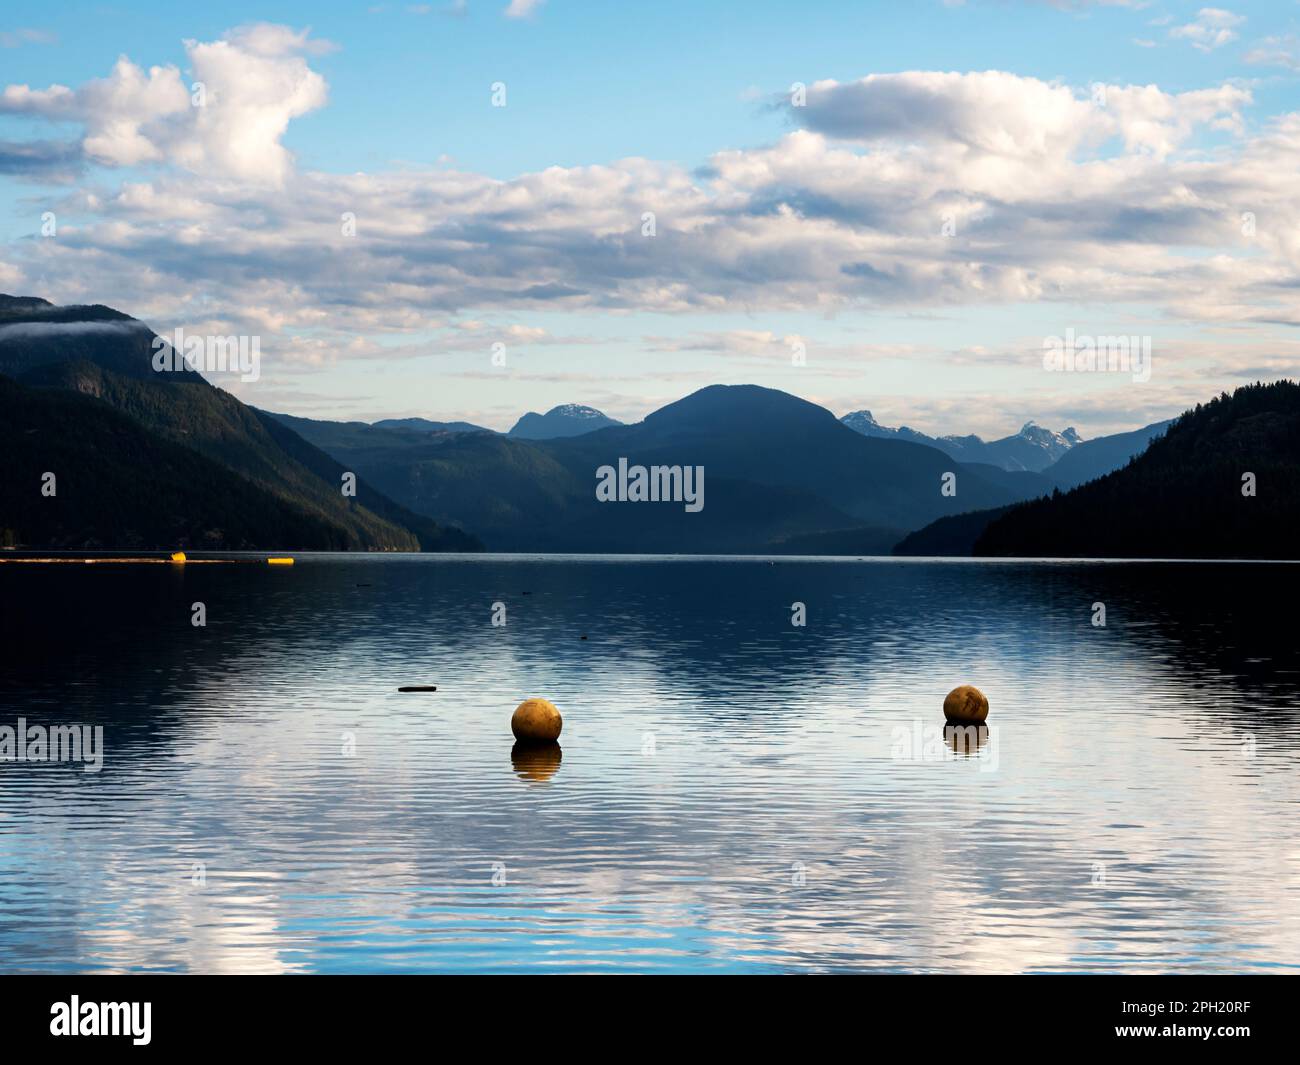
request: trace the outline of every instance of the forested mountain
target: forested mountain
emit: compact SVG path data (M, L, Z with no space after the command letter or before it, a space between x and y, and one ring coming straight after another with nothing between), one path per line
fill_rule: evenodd
M1064 454L1043 472L1044 476L1062 489L1071 488L1111 472L1125 465L1132 457L1143 452L1152 440L1166 430L1170 423L1166 420L1129 432L1100 437L1082 442Z
M1290 382L1246 387L1162 424L1087 442L1030 425L1000 442L948 436L929 445L913 431L883 429L864 411L840 421L823 408L785 393L752 385L708 386L627 426L575 404L548 411L547 440L490 432L468 422L392 419L373 425L308 419L256 410L191 371L157 372L151 364L154 336L146 326L107 307L56 307L42 300L0 296L0 376L4 376L6 479L0 498L0 529L7 541L24 545L474 550L727 553L773 552L942 554L1289 557L1300 496L1296 385ZM703 470L703 501L611 502L597 498L598 470L621 464ZM58 497L39 496L39 474L59 474ZM341 491L348 473L356 474L356 497ZM1030 470L1052 452L1060 457L1038 473ZM53 430L61 417L65 430L55 446ZM953 454L981 455L981 461L960 462Z
M416 445L380 430L345 434L315 429L317 440L333 439L332 454L388 495L441 521L455 520L478 532L492 550L731 552L786 551L853 543L887 549L882 540L945 513L1031 497L1049 487L1038 476L968 468L931 448L899 441L868 439L844 427L824 408L778 391L751 386L711 386L655 412L636 425L616 426L562 439L530 441L490 434L455 434ZM645 465L703 466L707 496L701 512L685 513L681 504L612 504L596 501L596 469L619 461ZM955 474L956 498L941 493L944 473Z
M1296 558L1300 548L1300 386L1290 381L1245 386L1184 413L1124 468L1068 491L1018 506L991 522L975 545L975 554L1009 556L1218 558Z
M382 419L373 423L376 428L397 430L418 433L467 432L492 432L493 430L464 421L441 422L418 417Z
M74 545L74 529L91 529L95 542L109 546L138 542L139 528L159 529L200 524L209 545L273 549L316 548L409 550L474 549L477 542L456 528L444 528L395 504L361 479L354 498L342 492L343 466L290 430L188 370L157 372L152 364L154 334L143 324L108 308L58 308L40 300L0 296L0 369L11 378L10 403L49 392L75 392L90 398L90 406L69 407L87 419L96 402L128 417L159 446L192 453L209 461L187 467L201 474L219 468L247 485L253 502L248 513L260 519L227 523L242 530L237 538L205 535L215 529L227 532L205 507L167 515L172 524L142 523L133 511L134 525L113 530L110 519L116 509L76 511L77 505L90 506L90 495L64 494L61 499L63 542ZM66 474L95 469L115 458L92 454L75 418L64 426L67 447L59 453ZM42 524L32 525L25 501L21 509L0 512L0 523L20 544L47 547ZM165 470L179 468L172 463L139 472L141 482L159 485L159 498L190 499L196 484L161 487ZM132 452L143 456L154 452L133 436ZM19 481L15 497L6 489L6 506L28 489ZM267 513L271 504L285 508L278 521ZM35 428L30 435L48 441ZM75 448L86 452L78 463Z
M72 391L28 388L0 375L0 451L3 455L3 475L0 479L0 541L5 547L156 549L253 549L271 546L323 550L341 549L355 545L347 530L304 508L295 506L192 449L175 445L145 428L138 421L92 397ZM52 494L42 494L47 474L53 474Z
M1012 509L1011 505L942 517L903 537L893 545L892 554L903 556L952 557L973 555L974 546L990 522Z

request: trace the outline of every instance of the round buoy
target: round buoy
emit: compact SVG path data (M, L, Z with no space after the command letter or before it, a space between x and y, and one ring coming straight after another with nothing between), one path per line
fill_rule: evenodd
M511 720L511 729L516 739L522 743L551 743L558 739L564 722L557 708L549 700L538 698L529 698L522 702L515 710Z
M970 685L962 685L952 690L944 700L943 709L946 721L959 724L978 724L984 722L988 715L989 707L988 700L980 690Z

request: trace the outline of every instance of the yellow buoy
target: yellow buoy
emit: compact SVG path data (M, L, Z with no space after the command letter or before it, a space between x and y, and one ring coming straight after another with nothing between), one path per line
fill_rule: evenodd
M511 719L511 729L516 739L521 743L551 743L558 739L561 732L563 723L561 715L557 708L548 700L539 698L529 698L518 705Z
M291 557L268 557L267 562L273 565L293 565L295 560Z
M171 553L170 561L176 563L183 563L187 561L186 555L183 551Z
M988 700L980 690L970 685L962 685L952 690L945 698L943 708L945 717L948 722L960 724L978 724L984 722L988 715L989 709Z

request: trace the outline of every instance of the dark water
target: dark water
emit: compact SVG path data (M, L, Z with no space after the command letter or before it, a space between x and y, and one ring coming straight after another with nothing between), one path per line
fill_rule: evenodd
M643 970L1195 971L1300 970L1300 661L1293 618L1300 568L1280 565L950 563L795 560L542 559L312 556L294 565L0 565L0 723L103 725L104 766L0 762L0 967L7 971L122 970L252 971ZM561 756L512 757L509 714L526 695L549 696L565 714ZM941 732L943 695L961 681L980 685L993 706L983 745L953 755ZM437 684L437 694L398 694L401 684ZM790 625L793 602L806 603L807 627ZM191 625L193 602L206 604L207 627ZM506 604L506 626L492 627L493 603ZM1106 604L1106 627L1093 627L1093 603Z

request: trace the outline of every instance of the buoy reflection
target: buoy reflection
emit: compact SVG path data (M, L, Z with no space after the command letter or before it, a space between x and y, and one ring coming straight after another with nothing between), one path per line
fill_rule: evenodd
M551 779L559 768L562 758L562 749L558 743L552 742L543 744L516 743L511 750L511 760L515 773L526 782L545 782Z
M956 755L968 757L976 755L987 743L989 736L988 725L980 724L959 725L950 723L944 726L944 738L947 745Z

